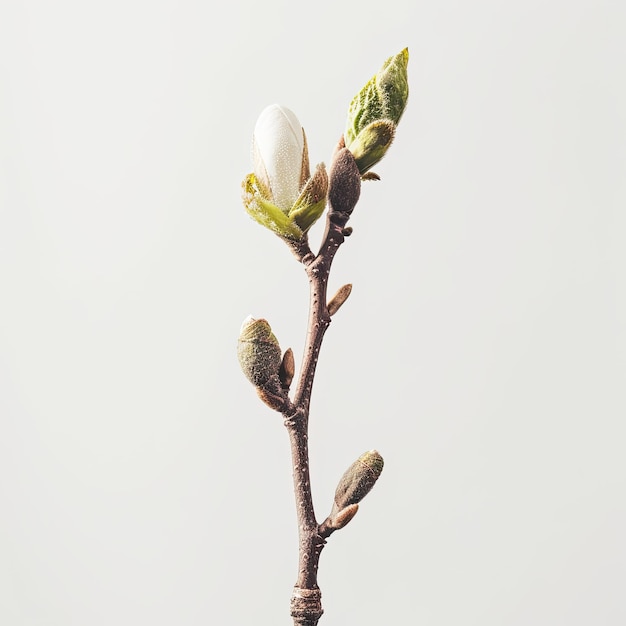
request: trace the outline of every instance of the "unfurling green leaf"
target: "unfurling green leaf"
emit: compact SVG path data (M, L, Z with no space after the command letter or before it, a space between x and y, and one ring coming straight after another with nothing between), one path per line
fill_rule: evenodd
M388 59L378 73L369 81L353 99L349 108L346 130L344 135L346 146L354 155L362 175L384 156L394 137L396 127L405 109L409 93L407 72L408 58L408 48L398 54Z

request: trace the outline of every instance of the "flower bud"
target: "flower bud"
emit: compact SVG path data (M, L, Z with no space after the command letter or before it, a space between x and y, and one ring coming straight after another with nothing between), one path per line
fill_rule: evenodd
M243 184L243 202L248 213L257 221L285 238L299 240L321 215L325 207L328 179L323 165L318 165L312 178L310 174L306 136L295 114L285 107L276 104L268 107L261 113L254 130L252 154L254 172L246 177Z
M271 195L272 202L284 212L288 212L299 196L302 184L309 178L308 159L304 131L294 113L285 107L276 104L267 107L258 118L253 134L253 161L254 173Z
M353 504L359 503L373 487L382 472L384 463L382 456L375 450L371 450L362 455L349 467L340 480L335 493L334 504L334 511L340 511Z
M383 157L394 137L396 127L404 111L408 97L408 79L407 75L408 49L405 48L398 54L388 59L380 70L361 90L353 99L349 108L347 126L344 134L346 146L353 154L359 166L360 173L363 174Z
M252 384L258 387L262 387L278 374L282 360L280 346L267 321L263 319L255 319L250 316L242 323L238 344L238 357L242 371Z

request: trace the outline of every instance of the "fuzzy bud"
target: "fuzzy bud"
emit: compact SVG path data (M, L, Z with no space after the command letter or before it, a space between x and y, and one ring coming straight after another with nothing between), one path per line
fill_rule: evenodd
M338 512L353 504L357 504L367 495L374 485L382 472L384 463L382 456L375 450L371 450L362 455L349 467L340 480L335 493L334 504L334 510Z
M353 99L349 108L346 130L344 135L347 148L352 152L359 166L360 173L363 174L384 156L394 137L397 125L405 109L409 93L407 72L408 58L408 48L388 59L380 70L361 90Z
M241 369L250 382L257 387L264 387L272 378L277 377L281 363L281 351L278 341L272 331L268 322L263 319L255 319L249 316L242 325L238 342L238 356Z
M360 196L361 184L360 174L358 166L351 152L346 148L341 148L334 155L329 174L329 186L328 199L332 211L349 215L351 214Z

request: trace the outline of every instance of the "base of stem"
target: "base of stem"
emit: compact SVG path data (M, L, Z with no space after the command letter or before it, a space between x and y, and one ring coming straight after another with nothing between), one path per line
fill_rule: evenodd
M321 601L321 591L318 589L307 589L295 587L291 598L291 615L294 621L294 626L316 626L323 612Z

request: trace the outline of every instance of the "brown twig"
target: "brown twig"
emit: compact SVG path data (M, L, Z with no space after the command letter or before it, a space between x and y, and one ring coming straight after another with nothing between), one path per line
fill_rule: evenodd
M346 236L345 226L360 194L360 176L351 154L341 144L334 156L330 172L329 205L323 242L317 255L312 254L306 242L293 243L292 248L293 253L304 265L310 284L310 305L307 336L302 365L294 400L283 413L291 444L294 487L299 530L299 558L298 575L291 600L291 613L295 626L316 626L323 612L317 578L319 558L329 532L324 529L324 538L315 516L312 498L310 479L308 445L308 430L309 408L316 367L324 335L332 319L327 306L327 285L332 262L336 253Z
M298 574L291 600L291 613L295 626L316 626L323 612L317 578L319 558L329 536L349 523L359 510L359 503L372 488L383 470L384 460L375 449L363 453L345 471L336 488L330 513L319 525L314 512L310 480L308 441L309 410L316 368L324 336L334 315L349 297L352 285L344 284L329 301L327 294L328 280L333 260L339 248L353 230L346 225L359 198L362 180L380 180L370 169L384 157L393 139L408 98L407 64L409 51L405 49L388 59L380 70L351 100L345 134L340 139L332 156L328 175L322 163L311 177L304 129L300 141L296 116L284 107L274 104L263 111L255 128L253 147L255 170L243 180L244 207L255 220L282 238L305 269L310 284L310 301L308 327L302 363L293 400L288 393L296 371L291 348L281 354L280 346L267 320L250 318L244 321L238 343L238 356L243 373L255 386L262 401L283 416L290 439L295 497L299 532L299 557ZM312 253L306 233L326 209L326 227L318 254ZM283 193L289 180L295 181L299 172L300 184L291 188L295 201ZM295 148L302 157L286 165L284 154L290 153Z

